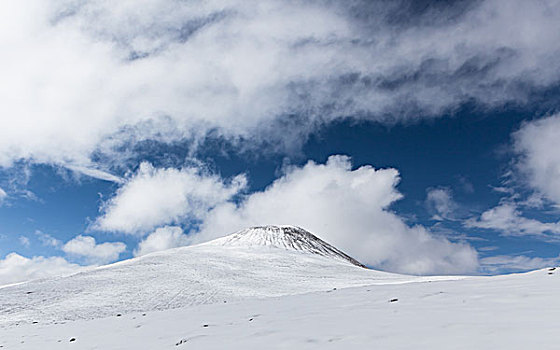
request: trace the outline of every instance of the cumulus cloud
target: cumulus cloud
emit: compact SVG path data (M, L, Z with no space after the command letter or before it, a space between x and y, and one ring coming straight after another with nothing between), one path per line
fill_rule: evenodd
M41 256L36 256L28 258L12 252L3 259L0 259L0 286L8 284L22 282L34 279L44 278L75 273L88 267L69 262L65 257L56 256L47 257ZM47 234L37 231L36 234L42 242L45 245L60 249L70 256L81 258L88 264L96 265L108 263L117 260L120 254L126 250L126 245L121 242L109 242L98 244L94 237L79 235L64 244L60 241ZM26 247L30 244L29 238L24 236L20 236L20 243Z
M117 260L120 254L126 250L126 245L121 242L106 242L100 244L96 243L95 237L78 235L74 238L62 246L62 250L67 254L80 257L85 258L88 263L93 264L105 264Z
M482 273L483 272L491 274L500 273L511 272L526 271L545 268L548 267L552 267L560 265L560 257L551 258L529 257L522 255L500 255L480 259Z
M188 245L190 241L189 237L184 233L181 227L173 226L166 226L157 229L138 244L138 248L134 252L134 256L142 256L154 252L182 246Z
M546 239L553 239L560 234L560 222L553 222L549 223L524 217L522 213L514 203L505 202L482 213L479 218L472 218L465 221L466 227L473 227L496 230L501 232L504 236L525 236L530 235Z
M527 176L529 184L556 205L560 205L560 113L546 118L540 119L524 124L517 132L513 134L514 142L514 150L519 154L520 158L518 166L520 171Z
M431 211L435 220L454 219L455 213L457 209L457 205L453 199L451 189L444 187L434 188L428 189L427 194L426 201L426 205L429 211Z
M0 3L0 39L5 53L0 58L1 94L0 165L7 166L20 159L90 168L92 159L100 160L99 153L118 157L115 147L140 140L153 139L165 142L203 135L210 129L230 138L251 138L288 148L317 125L342 117L392 122L412 119L419 115L436 116L453 109L465 101L475 101L490 108L511 101L523 104L532 88L546 88L559 82L560 63L557 59L560 36L560 6L556 1L490 0L471 2L437 2L429 6L419 6L413 0L336 2L328 1L261 1L257 4L239 0L197 2L165 0L150 1L126 0L117 3L99 0L31 0Z
M9 253L4 259L0 259L0 286L13 283L21 282L29 280L69 274L80 271L83 267L70 263L61 257L50 257L46 258L41 256L29 258L24 257L16 253Z
M94 228L102 230L123 232L129 234L143 235L158 226L192 220L200 220L213 207L230 199L246 187L246 178L242 175L236 177L227 183L217 175L213 175L196 168L185 168L181 169L167 168L156 169L150 163L142 163L137 171L117 192L103 207L103 215L97 219Z
M390 205L403 196L395 189L400 177L396 169L376 169L366 165L352 171L350 159L345 156L331 156L325 164L318 164L311 161L301 168L293 167L262 192L256 192L246 197L241 203L225 202L211 209L203 220L198 233L189 236L192 242L201 242L250 226L268 224L292 224L305 228L364 263L374 267L397 272L421 274L474 272L477 268L477 253L470 245L463 243L453 243L442 237L437 237L421 226L410 227L398 216L390 210Z

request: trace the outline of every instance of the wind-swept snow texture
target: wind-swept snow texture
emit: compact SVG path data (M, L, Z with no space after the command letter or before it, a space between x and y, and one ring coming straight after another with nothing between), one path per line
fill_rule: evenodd
M27 324L0 326L0 345L7 349L186 349L241 349L246 350L259 349L376 349L485 350L533 349L546 350L559 348L560 290L560 274L549 275L547 269L526 274L492 277L467 278L462 280L365 286L262 299L250 299L233 302L191 306L178 309L118 315L100 319L71 321L64 324Z
M554 268L523 274L489 277L417 277L392 274L367 269L340 251L299 228L284 226L248 229L209 243L156 253L65 277L36 281L0 288L0 348L7 349L371 349L558 349L560 342L559 322L560 318L560 274Z

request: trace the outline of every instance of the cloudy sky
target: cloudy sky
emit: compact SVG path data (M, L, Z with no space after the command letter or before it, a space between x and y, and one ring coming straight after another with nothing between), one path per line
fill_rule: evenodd
M0 6L0 228L0 284L65 273L169 248L200 243L252 225L289 224L302 226L373 268L412 274L506 273L560 264L560 1L550 0L411 1L314 1L82 0L1 1Z

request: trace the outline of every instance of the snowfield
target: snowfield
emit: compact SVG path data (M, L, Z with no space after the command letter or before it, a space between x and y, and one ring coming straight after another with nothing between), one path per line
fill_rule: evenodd
M560 349L560 282L557 270L547 269L524 274L488 277L420 277L392 274L362 268L355 260L303 230L292 227L267 227L249 229L202 245L173 249L59 278L34 281L0 288L0 347L7 349L268 349L365 349L369 348L398 349Z

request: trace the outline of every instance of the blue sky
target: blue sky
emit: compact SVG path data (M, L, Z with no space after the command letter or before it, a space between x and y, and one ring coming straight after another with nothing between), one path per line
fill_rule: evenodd
M560 258L560 164L559 65L557 61L560 11L556 3L544 1L537 6L493 0L471 2L354 2L347 8L331 2L301 3L266 2L255 8L241 2L194 4L160 0L149 3L112 5L96 1L56 3L51 1L3 5L10 18L0 32L12 55L0 63L10 89L4 89L0 149L0 281L4 283L78 270L83 266L108 263L167 248L198 243L254 224L294 224L303 226L375 268L407 273L500 273L522 271L557 264Z

